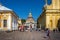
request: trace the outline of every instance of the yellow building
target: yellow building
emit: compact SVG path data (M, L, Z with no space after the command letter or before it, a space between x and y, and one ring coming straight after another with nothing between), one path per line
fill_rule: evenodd
M44 29L45 28L49 28L50 30L57 29L57 26L59 26L58 22L60 21L60 0L52 0L52 3L49 5L47 5L47 0L46 1L46 5L44 5L44 8L42 14L39 16L38 21L38 26Z
M22 25L21 19L18 19L18 26Z
M18 28L17 23L18 25L17 19L18 21L18 16L14 13L16 12L12 12L14 11L0 4L0 30L6 31L9 30L9 31L13 30L17 30Z

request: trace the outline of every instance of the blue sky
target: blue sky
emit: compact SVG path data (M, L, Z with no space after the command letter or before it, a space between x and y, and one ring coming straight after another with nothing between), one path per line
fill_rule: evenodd
M22 19L27 19L27 18L29 14L30 10L30 8L34 19L37 20L37 19L40 15L42 13L42 9L45 3L45 0L0 0L0 3L6 7L10 8L11 9ZM49 1L48 0L48 2L49 2Z

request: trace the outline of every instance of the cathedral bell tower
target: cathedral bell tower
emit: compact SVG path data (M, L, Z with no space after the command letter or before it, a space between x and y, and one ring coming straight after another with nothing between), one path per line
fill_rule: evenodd
M52 0L53 8L54 9L60 9L60 5L58 4L60 4L60 0Z
M47 6L47 9L60 9L60 5L58 4L60 4L60 0L52 0L52 3L49 5L47 5L47 2L49 1L45 0L46 4L44 5Z

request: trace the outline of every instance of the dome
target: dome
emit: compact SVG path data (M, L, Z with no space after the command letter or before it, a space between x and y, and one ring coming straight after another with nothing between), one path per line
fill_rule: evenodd
M32 13L30 12L28 17L32 17Z

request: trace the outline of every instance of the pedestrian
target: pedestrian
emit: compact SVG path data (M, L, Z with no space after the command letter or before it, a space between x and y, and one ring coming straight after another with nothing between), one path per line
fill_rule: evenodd
M21 31L21 26L19 26L19 31Z
M32 25L30 25L30 32L32 32Z
M47 37L50 38L50 31L51 30L47 29Z
M57 29L53 29L54 34L56 30Z
M21 29L21 31L24 31L24 26L22 24Z

